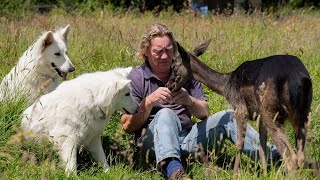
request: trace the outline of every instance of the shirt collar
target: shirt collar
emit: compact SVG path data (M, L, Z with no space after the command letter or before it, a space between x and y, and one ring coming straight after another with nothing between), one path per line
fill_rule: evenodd
M153 74L150 68L150 66L146 60L142 65L143 73L144 73L144 77L145 79L149 79L154 78L161 82L162 82L157 76Z
M153 73L152 73L150 68L147 62L146 61L142 64L143 74L144 72L144 77L145 79L149 79L153 77L157 78L156 77Z

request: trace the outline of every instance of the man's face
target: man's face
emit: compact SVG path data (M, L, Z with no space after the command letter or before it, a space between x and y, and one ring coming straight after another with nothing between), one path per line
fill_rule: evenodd
M156 37L151 40L151 44L149 48L147 50L147 55L148 61L151 67L152 72L156 75L165 73L168 74L170 73L170 68L172 61L174 53L172 42L168 36L163 36L161 37Z

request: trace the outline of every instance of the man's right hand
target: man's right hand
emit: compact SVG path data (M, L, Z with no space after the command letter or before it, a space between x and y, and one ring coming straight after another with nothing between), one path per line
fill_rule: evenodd
M123 129L128 133L132 133L139 129L145 124L152 109L155 104L159 104L167 102L171 102L172 97L169 89L164 87L160 87L144 99L140 104L140 108L139 108L137 113L133 115L130 115L126 114L122 115L121 120Z

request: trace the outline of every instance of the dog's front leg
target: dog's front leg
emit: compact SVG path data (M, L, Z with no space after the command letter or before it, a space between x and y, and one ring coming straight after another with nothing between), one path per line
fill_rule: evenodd
M73 172L76 172L77 164L77 148L76 144L72 141L65 141L63 145L62 146L61 152L60 156L62 160L65 164L65 172L66 172L68 176Z
M106 156L102 147L101 138L100 136L96 136L93 140L88 148L88 150L91 154L93 158L94 158L96 162L99 162L103 164L105 168L104 172L107 172L109 169L110 168L107 162L106 157Z

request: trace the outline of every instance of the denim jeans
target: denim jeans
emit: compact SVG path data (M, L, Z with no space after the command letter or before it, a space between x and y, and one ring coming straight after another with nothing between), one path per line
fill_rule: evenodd
M157 164L161 161L169 157L180 159L181 155L187 155L191 153L195 153L198 149L201 143L203 150L210 150L219 148L223 143L225 139L229 139L233 143L235 143L237 139L237 132L236 121L234 117L234 110L226 110L215 113L207 119L193 125L191 129L187 130L182 129L180 121L177 115L171 110L167 108L164 108L159 111L151 122L146 130L145 135L141 137L140 142L142 142L142 151L150 157L156 157ZM248 123L245 139L243 152L255 161L259 159L259 133ZM278 152L275 146L268 144L268 149L267 151L269 162Z

